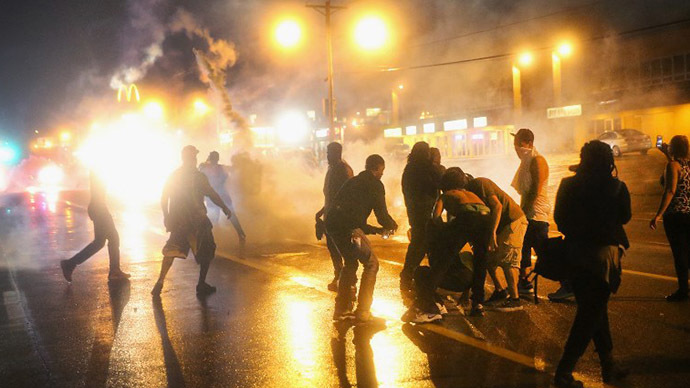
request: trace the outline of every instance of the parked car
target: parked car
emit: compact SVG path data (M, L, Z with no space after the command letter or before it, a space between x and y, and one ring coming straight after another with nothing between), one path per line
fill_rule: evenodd
M620 129L622 130L617 130L605 132L598 137L599 140L609 145L611 148L615 157L619 157L624 153L635 152L639 152L644 155L652 148L651 137L635 129Z

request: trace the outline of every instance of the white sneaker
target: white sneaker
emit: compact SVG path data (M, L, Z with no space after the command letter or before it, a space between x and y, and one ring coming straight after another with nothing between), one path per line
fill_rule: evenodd
M413 318L412 316L411 322L419 324L424 323L429 323L437 321L442 319L443 318L441 314L435 313L428 313L417 310Z

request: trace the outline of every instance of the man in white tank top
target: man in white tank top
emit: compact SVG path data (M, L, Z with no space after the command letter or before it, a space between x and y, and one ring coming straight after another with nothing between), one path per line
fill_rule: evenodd
M542 246L548 237L549 221L551 206L547 194L549 167L546 159L534 148L534 134L529 128L521 128L514 136L514 144L515 150L521 162L513 180L512 185L521 196L521 201L520 205L528 220L529 225L524 239L520 269L520 280L518 284L518 289L521 294L532 294L533 286L527 279L528 269L532 267L531 258L531 252L533 248L538 256ZM566 284L562 284L561 289L555 293L556 299L573 296Z

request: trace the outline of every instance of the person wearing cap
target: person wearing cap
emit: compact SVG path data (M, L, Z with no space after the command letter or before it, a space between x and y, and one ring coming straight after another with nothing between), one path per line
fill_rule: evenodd
M527 280L528 272L532 265L531 258L533 249L538 256L541 252L541 248L548 238L549 222L551 207L547 194L549 167L547 161L534 147L534 134L529 128L521 128L514 135L514 149L520 160L520 165L514 177L511 185L521 196L520 205L528 220L528 226L522 248L520 266L520 279L518 285L519 294L529 294L533 292L533 285ZM562 282L560 290L548 296L553 300L561 300L573 296L566 282Z
M228 179L227 167L219 163L219 153L213 150L209 155L206 162L200 164L199 169L208 179L211 186L221 197L231 211L232 214L230 220L237 234L241 245L246 241L246 235L238 219L234 209L232 199L226 188L226 183ZM213 223L216 223L219 219L220 208L207 198L205 203L207 207L210 218Z
M328 168L324 182L323 191L325 200L324 205L315 215L316 225L323 225L322 216L328 212L336 195L345 182L353 177L353 170L342 158L342 144L333 142L327 145L327 154ZM338 281L343 264L343 259L332 238L326 233L326 244L332 261L334 272L334 278L328 285L328 290L336 292L338 289Z
M215 255L216 246L212 232L212 225L207 215L204 198L207 197L222 210L225 215L230 219L231 211L210 184L208 178L197 169L197 155L199 151L192 144L184 147L181 154L182 160L182 166L172 173L165 185L161 198L161 204L166 230L170 232L170 236L163 249L163 260L159 277L151 293L155 297L159 296L163 287L164 280L175 258L186 258L191 248L197 262L200 266L199 280L196 289L198 295L207 295L215 292L216 288L206 283L206 278L211 262Z

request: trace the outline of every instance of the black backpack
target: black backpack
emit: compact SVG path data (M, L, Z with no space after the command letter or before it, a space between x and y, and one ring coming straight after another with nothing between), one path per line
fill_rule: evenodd
M545 241L538 253L534 269L531 274L534 275L534 290L535 304L538 304L537 292L538 282L538 275L554 281L561 281L566 279L570 268L570 262L566 243L562 236L549 238Z

